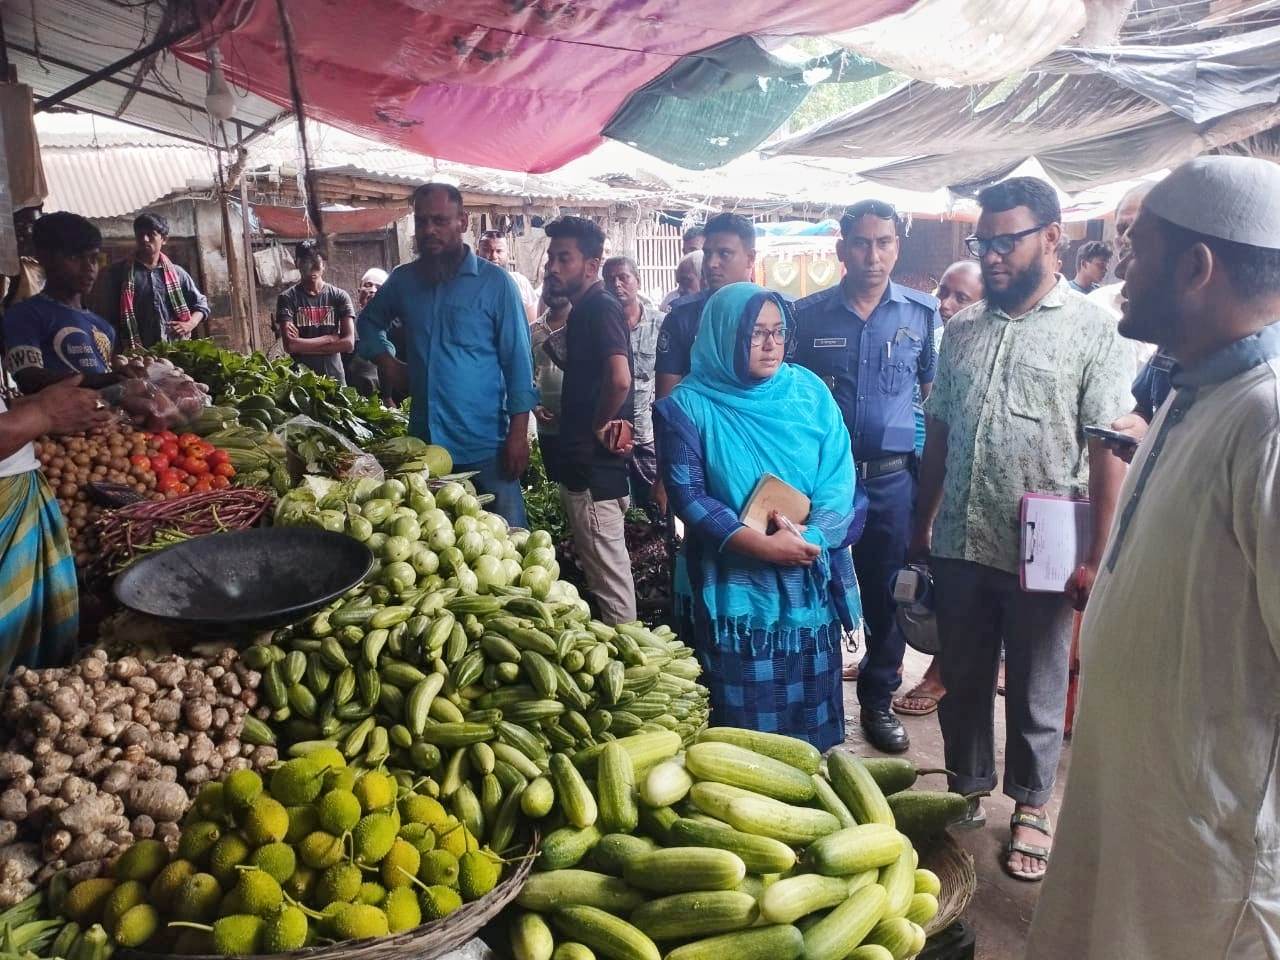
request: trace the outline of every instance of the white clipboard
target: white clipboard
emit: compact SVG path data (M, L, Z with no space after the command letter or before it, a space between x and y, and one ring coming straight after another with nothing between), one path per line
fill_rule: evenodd
M1020 509L1021 548L1020 581L1023 591L1063 593L1073 573L1088 558L1092 544L1092 510L1090 501L1030 493L1023 496Z

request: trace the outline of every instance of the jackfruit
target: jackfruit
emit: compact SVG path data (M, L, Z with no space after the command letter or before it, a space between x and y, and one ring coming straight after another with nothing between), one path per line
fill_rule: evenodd
M222 833L220 826L215 822L204 820L196 820L184 827L180 836L176 854L181 858L203 865L209 853L221 837Z
M301 909L295 906L285 906L277 915L267 920L262 933L262 950L269 954L290 952L302 948L306 941L309 928L308 919Z
M356 862L367 865L374 865L383 859L390 850L397 837L398 825L387 813L372 813L359 820L352 833Z
M231 887L237 882L237 866L245 862L251 851L244 838L237 833L230 833L221 837L211 852L209 859L209 871L225 889Z
M364 812L368 813L385 808L396 801L397 784L394 778L387 774L376 771L366 771L355 783L353 792L359 801Z
M348 763L341 751L335 747L326 747L311 751L306 757L319 765L328 768L330 774L346 769Z
M302 841L309 833L319 829L319 819L317 809L311 804L286 806L289 820L289 826L285 838L285 842L295 845Z
M263 791L263 781L259 774L250 769L241 769L231 772L224 781L223 804L232 813L248 808Z
M479 844L473 835L465 825L451 817L446 821L439 824L433 824L432 830L436 835L436 847L441 848L453 853L455 857L460 857L468 851L478 849Z
M168 864L169 856L167 848L162 841L154 839L140 839L127 849L115 863L114 874L117 880L124 881L134 880L148 883Z
M305 865L299 864L283 886L286 893L295 901L301 901L309 899L318 875L316 871Z
M421 924L422 920L421 908L415 888L411 886L403 886L395 889L387 895L383 908L386 914L390 933L395 933L411 929Z
M269 796L260 796L252 804L243 819L242 828L250 845L257 846L282 841L287 834L289 823L287 811L281 803Z
M313 901L322 906L335 902L350 902L356 899L361 887L362 877L360 869L352 863L338 863L324 870L316 883Z
M366 881L361 884L360 890L356 898L358 902L372 905L379 906L383 903L387 896L387 890L379 883L372 881Z
M194 809L201 819L211 821L221 821L227 814L225 786L222 782L213 781L206 784L200 791L194 803Z
M324 783L324 791L341 790L352 791L355 783L359 776L359 771L349 768L341 768L339 769L331 769L326 775Z
M115 930L124 914L134 906L146 902L147 896L147 888L142 882L134 880L120 882L107 898L103 908L102 925L113 938Z
M418 877L426 885L437 885L456 886L459 874L459 861L453 854L446 850L436 849L422 855Z
M401 799L398 805L402 820L408 823L433 824L443 822L449 817L443 805L437 800L418 794L410 794Z
M403 824L399 832L399 837L407 841L421 854L425 853L435 848L436 836L427 824L412 822Z
M263 870L283 885L293 874L298 863L294 849L284 842L273 842L260 847L250 856L249 864Z
M380 908L365 904L346 904L337 913L333 922L335 940L353 940L385 936L389 933L388 918Z
M438 885L428 887L420 892L419 897L422 919L426 922L442 919L461 907L462 902L459 893L455 890L449 887Z
M242 912L263 917L270 916L279 910L283 901L283 894L280 884L272 877L261 869L242 870L237 890L241 901Z
M173 861L164 868L151 883L149 890L149 901L164 913L170 913L175 899L179 894L186 880L197 873L197 866L189 860L179 859Z
M262 935L265 923L262 917L242 914L221 918L213 924L214 949L217 953L226 956L239 956L261 952Z
M459 859L458 888L464 900L470 902L479 899L491 891L496 885L501 874L501 861L487 851L471 851L466 853Z
M70 919L86 927L100 920L107 901L117 884L116 879L103 877L80 881L68 894L64 904L64 911Z
M360 802L351 790L334 789L322 796L317 806L320 828L336 835L341 835L353 829L360 820L362 811Z
M114 929L108 932L119 947L136 948L146 943L156 932L160 924L160 917L155 907L145 903L139 903L125 912Z
M178 894L173 903L173 912L177 919L185 921L204 922L214 918L222 895L221 889L216 879L208 873L197 873L187 879L182 885Z
M421 856L415 847L407 841L397 837L394 841L390 850L382 860L380 866L380 874L383 885L389 890L411 884L419 869Z
M344 855L343 843L340 838L326 832L318 830L306 835L298 849L298 854L305 865L317 870L323 870L341 861Z
M271 795L283 804L294 805L313 803L323 787L327 767L316 762L309 757L300 757L289 760L276 769L271 778Z

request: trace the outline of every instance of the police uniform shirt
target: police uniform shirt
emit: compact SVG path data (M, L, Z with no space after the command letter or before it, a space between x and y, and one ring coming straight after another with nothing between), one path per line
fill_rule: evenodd
M655 373L684 377L689 373L692 347L699 328L702 311L712 292L707 289L675 301L662 323L656 347Z
M933 383L937 357L933 332L941 325L936 298L890 281L879 304L865 322L846 303L841 284L796 302L796 328L790 359L814 372L827 384L840 407L850 434L855 460L860 462L914 451L915 426L913 404L916 386Z

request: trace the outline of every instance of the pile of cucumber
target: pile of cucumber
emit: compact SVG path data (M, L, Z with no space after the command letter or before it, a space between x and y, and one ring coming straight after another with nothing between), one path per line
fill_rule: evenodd
M924 838L941 832L966 800L955 795L909 790L922 772L903 759L861 759L840 751L823 758L813 746L789 737L734 728L709 727L682 751L677 738L650 733L617 740L568 758L553 757L551 774L567 824L545 836L537 865L507 919L514 960L873 960L903 960L917 955L925 945L925 926L938 912L939 878L919 865L916 849L897 824L896 807L913 834Z

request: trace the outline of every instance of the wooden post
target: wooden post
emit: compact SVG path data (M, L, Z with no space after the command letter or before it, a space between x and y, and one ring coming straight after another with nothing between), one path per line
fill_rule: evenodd
M247 164L247 152L243 146L240 149L240 175L239 179L243 234L243 247L245 258L246 272L245 277L246 313L248 320L249 348L255 351L262 350L259 325L257 320L256 271L252 253L252 246L246 172Z
M239 331L242 337L241 346L247 346L248 342L243 306L241 300L241 289L238 259L235 252L228 207L230 196L226 188L220 153L218 167L218 186L219 202L222 226L222 239L228 270L228 283L232 313L233 327Z

